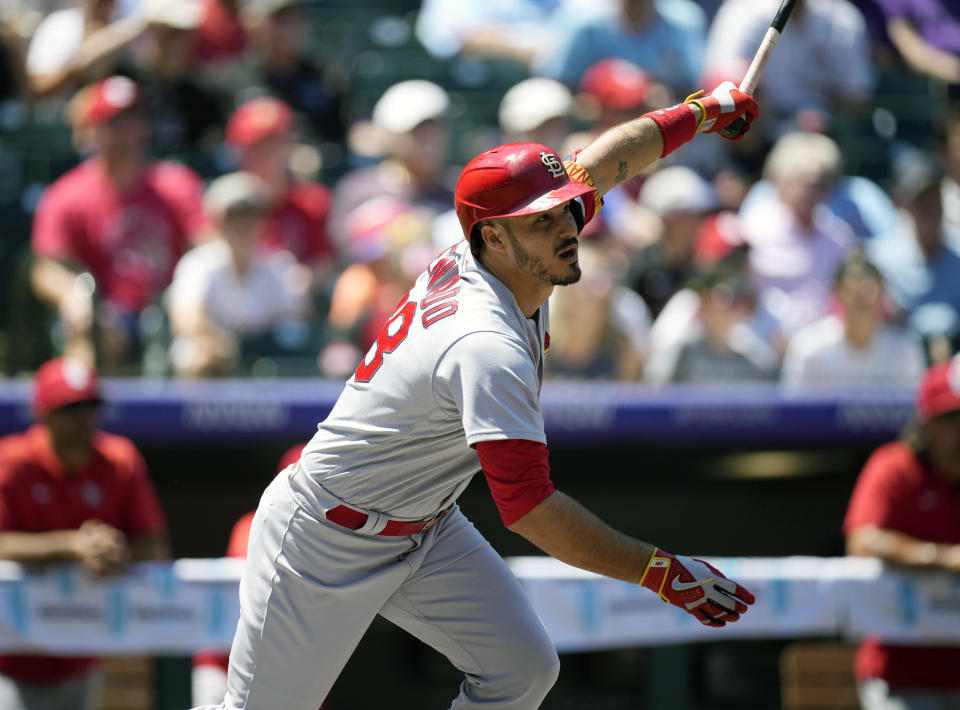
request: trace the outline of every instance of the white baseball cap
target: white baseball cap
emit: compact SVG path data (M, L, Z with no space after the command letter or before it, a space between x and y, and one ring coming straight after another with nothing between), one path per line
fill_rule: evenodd
M265 183L258 177L246 172L234 172L217 178L206 189L203 199L203 207L207 214L218 219L229 217L237 213L250 211L265 212L270 206L270 192Z
M571 112L573 105L573 97L569 89L559 82L552 79L536 77L521 81L508 90L501 101L499 109L499 122L502 130L509 133L529 131L538 127L549 119L566 116Z
M682 166L670 166L657 171L644 182L640 195L640 204L658 214L705 212L716 208L718 204L715 192L711 184L692 169Z
M390 87L377 102L373 110L372 117L373 123L382 129L397 134L409 132L421 123L427 120L440 118L445 114L449 106L449 98L447 92L435 83L425 80L416 79L400 82Z

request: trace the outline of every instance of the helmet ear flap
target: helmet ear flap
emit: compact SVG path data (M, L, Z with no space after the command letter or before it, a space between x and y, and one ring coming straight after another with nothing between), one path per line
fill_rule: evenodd
M585 224L583 204L579 198L573 198L569 203L571 212L577 225L577 231L578 235L583 231Z

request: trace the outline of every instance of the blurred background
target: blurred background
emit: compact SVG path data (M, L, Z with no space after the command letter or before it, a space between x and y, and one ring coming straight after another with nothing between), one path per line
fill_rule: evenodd
M0 0L0 435L29 425L29 381L42 362L66 354L95 366L106 383L105 429L130 436L142 452L166 516L173 557L221 557L237 517L254 508L283 451L309 438L397 302L436 253L463 238L452 208L458 169L480 151L507 141L541 141L566 156L612 125L743 75L779 3L770 0ZM581 236L582 281L552 297L545 408L555 481L614 525L677 552L730 556L844 555L843 515L858 473L874 447L896 438L910 418L914 390L928 365L949 360L960 346L960 10L953 0L801 0L756 91L761 115L742 142L701 136L607 196L605 208ZM567 655L549 709L858 707L854 704L800 705L784 693L790 641L708 642ZM444 705L459 679L443 658L379 623L361 645L329 699L331 708L361 708L372 678L402 707ZM191 658L124 660L142 695L108 707L189 707ZM503 529L482 481L466 491L460 505L504 556L534 554L532 547ZM706 535L676 523L679 508L689 515L722 509L730 523ZM660 500L639 519L636 500ZM684 689L680 698L661 694L667 685Z

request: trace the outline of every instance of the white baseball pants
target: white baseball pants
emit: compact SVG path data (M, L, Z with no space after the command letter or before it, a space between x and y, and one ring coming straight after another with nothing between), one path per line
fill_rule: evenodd
M218 710L317 710L377 613L445 655L466 676L450 709L530 710L538 707L558 676L559 662L554 646L510 569L457 507L429 530L411 537L363 536L312 514L295 500L283 473L266 489L252 525L248 557L240 588L241 617L231 651L226 698Z

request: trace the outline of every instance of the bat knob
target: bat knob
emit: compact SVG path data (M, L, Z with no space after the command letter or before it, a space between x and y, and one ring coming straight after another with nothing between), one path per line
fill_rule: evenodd
M747 124L742 117L739 117L727 126L718 131L721 135L727 138L734 139L738 138L745 132Z

